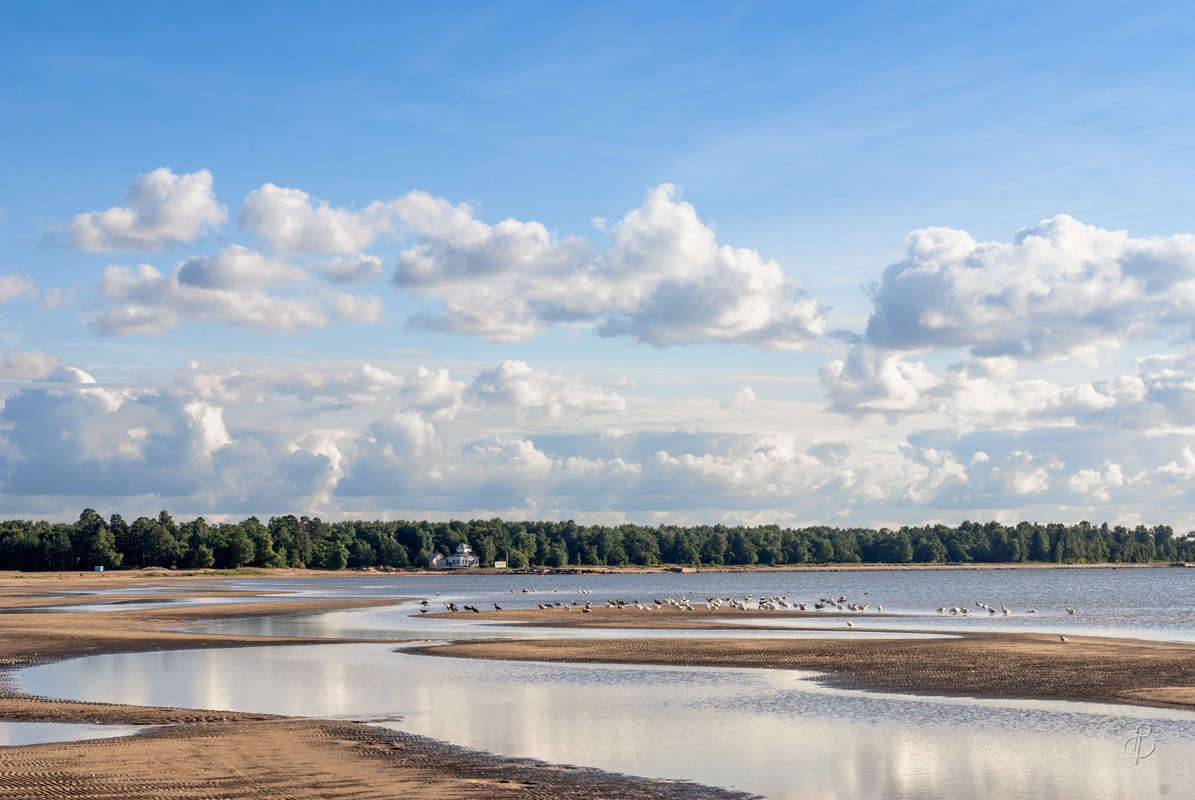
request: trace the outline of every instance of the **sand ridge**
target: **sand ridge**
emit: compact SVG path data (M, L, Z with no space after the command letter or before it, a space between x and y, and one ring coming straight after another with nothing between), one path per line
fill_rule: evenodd
M1135 704L1195 709L1195 645L1071 635L1062 643L1057 635L1025 633L968 633L948 638L920 639L743 638L571 639L476 640L405 648L404 652L426 655L533 661L809 670L823 674L822 681L838 687L915 694L1010 698L1028 698Z

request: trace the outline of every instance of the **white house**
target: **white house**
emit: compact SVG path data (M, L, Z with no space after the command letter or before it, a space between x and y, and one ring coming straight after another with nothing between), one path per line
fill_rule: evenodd
M495 569L508 569L508 564L506 560L495 560L493 565Z
M446 560L447 566L451 568L460 567L475 567L479 566L480 562L479 558L474 554L470 546L466 543L462 543L458 545L454 554L448 556Z

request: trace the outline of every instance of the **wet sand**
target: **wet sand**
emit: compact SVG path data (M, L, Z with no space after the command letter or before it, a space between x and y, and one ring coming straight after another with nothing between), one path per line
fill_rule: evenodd
M667 607L641 611L632 606L619 609L597 604L587 612L578 607L528 608L506 608L502 611L481 609L477 612L430 611L425 616L432 618L463 618L467 620L496 621L545 627L655 629L720 630L748 629L753 630L806 630L799 627L759 624L760 620L775 619L837 620L844 625L847 620L869 620L869 630L876 630L875 623L884 619L896 619L902 616L894 613L821 611L774 611L742 610L730 607L709 610L697 606L693 612ZM826 633L825 625L806 629Z
M131 737L0 749L0 800L28 800L32 798L71 798L75 800L126 800L130 798L227 800L260 798L369 800L400 797L433 800L472 798L559 800L679 798L743 798L747 795L680 782L633 778L582 768L495 757L423 738L355 723L295 720L259 721L228 720L217 723L178 725Z
M741 639L679 638L673 639L479 640L413 648L403 651L427 655L562 662L785 669L819 671L825 683L838 687L913 694L1007 698L1025 698L1134 704L1195 709L1195 645L1068 635L1064 644L1057 635L1025 634L962 634L954 638L916 639Z
M170 591L120 595L120 600L142 597L158 600L229 595L187 585L222 576L154 578L127 573L19 576L0 573L0 720L142 724L159 726L132 737L0 748L0 800L67 797L94 800L188 798L290 798L294 800L333 798L565 798L731 798L745 795L683 782L654 780L477 753L440 742L358 723L294 719L258 714L76 702L22 695L6 677L12 669L53 660L101 653L305 643L320 644L366 641L218 635L161 630L213 619L310 613L390 604L391 600L262 600L232 604L138 609L134 603L111 611L27 613L31 606L97 603L97 596L52 597L56 592L169 585Z

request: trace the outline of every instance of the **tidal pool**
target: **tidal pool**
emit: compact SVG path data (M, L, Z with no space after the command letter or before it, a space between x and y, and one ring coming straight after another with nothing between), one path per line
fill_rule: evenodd
M4 613L78 613L147 610L162 608L237 604L251 602L258 602L263 599L273 601L286 600L291 598L266 595L262 597L184 597L161 600L149 599L121 600L99 603L53 606L43 606L8 609Z
M654 777L680 778L782 798L989 798L995 796L1051 798L1154 798L1182 796L1195 784L1195 713L1134 707L1060 702L928 698L826 689L805 674L780 670L710 669L486 661L409 655L391 645L328 645L100 655L27 668L15 676L22 690L35 694L82 700L266 712L369 721L479 750Z
M132 735L146 729L145 726L107 725L13 721L0 721L0 746L15 746L109 738Z

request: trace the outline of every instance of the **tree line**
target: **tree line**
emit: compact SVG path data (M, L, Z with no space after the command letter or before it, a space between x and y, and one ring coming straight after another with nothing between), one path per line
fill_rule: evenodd
M135 568L201 568L282 567L332 569L423 567L432 553L451 554L460 543L469 543L485 567L504 559L510 567L626 566L671 564L697 567L853 563L1132 563L1195 561L1195 535L1176 536L1170 526L1121 526L1024 522L1011 526L995 522L874 529L865 528L698 525L579 525L572 521L350 521L326 522L316 517L276 516L264 523L255 516L236 523L210 524L201 517L178 524L167 511L129 523L116 513L106 519L88 507L73 524L23 520L0 521L0 569L30 571Z

